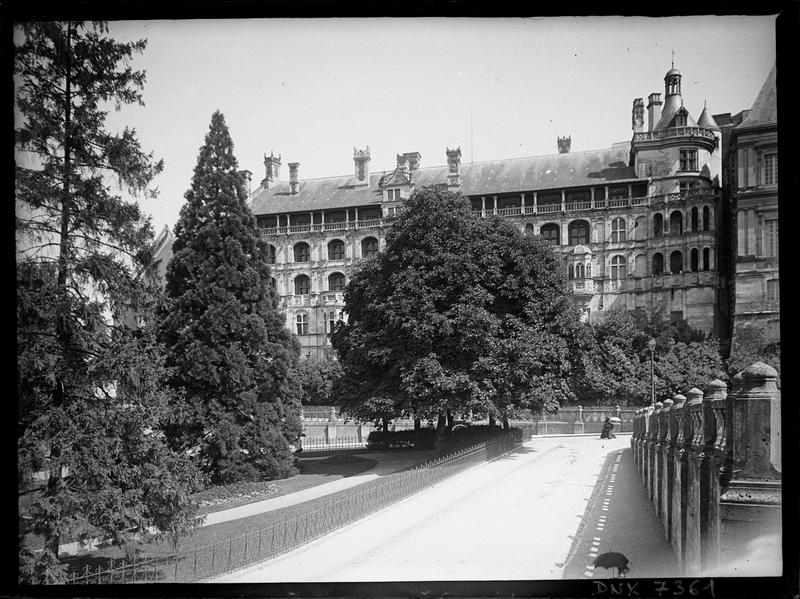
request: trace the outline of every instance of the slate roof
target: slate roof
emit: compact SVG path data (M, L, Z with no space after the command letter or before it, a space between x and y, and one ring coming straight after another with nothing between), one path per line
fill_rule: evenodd
M735 129L739 130L767 125L777 124L777 101L776 78L776 66L774 62L772 68L766 80L758 94L752 107L746 117Z
M462 194L474 196L577 187L639 181L633 166L629 166L630 143L619 143L609 149L470 163L462 163L460 167ZM363 206L382 202L382 192L378 185L382 176L394 171L371 173L369 185L354 186L354 175L304 180L300 181L298 194L290 195L288 182L273 184L269 189L257 191L251 200L251 211L257 215L298 212ZM448 166L418 168L411 175L416 187L446 184Z
M698 126L706 128L711 129L719 130L720 129L713 117L708 111L705 105L704 108L697 122Z

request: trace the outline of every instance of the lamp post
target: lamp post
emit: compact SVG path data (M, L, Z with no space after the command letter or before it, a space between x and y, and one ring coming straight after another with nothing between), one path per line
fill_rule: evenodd
M651 338L648 342L648 348L650 352L650 379L651 401L651 405L654 409L655 403L654 380L654 352L656 344L655 340Z

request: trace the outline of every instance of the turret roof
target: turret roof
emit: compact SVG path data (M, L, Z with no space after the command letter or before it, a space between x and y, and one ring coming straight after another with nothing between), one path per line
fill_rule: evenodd
M720 129L716 122L707 109L707 106L705 106L697 122L698 126L710 129L718 130Z

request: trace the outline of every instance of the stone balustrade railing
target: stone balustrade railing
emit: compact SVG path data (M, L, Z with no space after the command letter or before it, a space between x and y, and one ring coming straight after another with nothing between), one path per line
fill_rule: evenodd
M712 381L704 392L696 388L638 411L633 420L632 453L642 482L686 575L748 575L739 568L752 556L747 555L748 544L759 538L781 535L780 393L776 384L777 371L758 361L734 377L728 394L726 384L718 380ZM776 573L780 574L780 543L777 542Z

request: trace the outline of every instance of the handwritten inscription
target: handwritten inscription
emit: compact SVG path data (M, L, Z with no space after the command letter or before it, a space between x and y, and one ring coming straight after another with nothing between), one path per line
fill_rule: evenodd
M713 579L705 579L685 580L677 579L675 580L660 580L629 582L625 581L616 582L602 581L593 581L595 589L591 596L620 597L655 596L660 598L675 597L715 597Z

